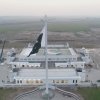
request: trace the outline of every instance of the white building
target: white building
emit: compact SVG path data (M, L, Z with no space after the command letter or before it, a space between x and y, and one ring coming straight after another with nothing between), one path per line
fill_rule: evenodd
M78 59L78 57L76 53L73 48L67 48L63 46L61 47L63 48L59 47L55 46L57 47L52 47L54 48L50 47L48 49L48 62L53 63L53 67L67 67L80 68L84 68L84 63L86 62L82 61L82 59ZM35 66L40 67L41 67L42 64L45 63L45 55L44 50L42 47L37 54L34 54L29 57L27 57L32 49L32 47L28 48L24 48L21 52L17 57L15 61L9 62L9 63L12 67L16 66L14 67L32 67L30 66L34 67L32 66L37 67ZM51 64L50 66L52 67Z
M82 82L80 81L85 81L85 74L84 66L85 62L80 59L76 58L78 57L76 52L75 52L73 48L69 48L64 46L60 46L60 47L56 45L56 47L48 47L48 74L49 84L52 85L72 85L79 84ZM10 78L11 82L14 82L14 84L19 85L44 85L45 83L45 59L44 48L41 48L38 53L29 57L27 57L32 49L32 47L27 47L29 48L24 48L18 56L17 54L16 60L12 62L9 62L9 66L13 69L17 68L20 69L16 72L12 72L12 75L10 74L11 77Z

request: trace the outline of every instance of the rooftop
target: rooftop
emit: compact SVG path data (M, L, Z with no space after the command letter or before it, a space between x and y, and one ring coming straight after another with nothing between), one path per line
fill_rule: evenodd
M52 48L50 49L49 47L48 51L48 55L76 55L76 52L72 49L74 48L58 48L60 49L56 48ZM24 48L20 54L19 56L26 56L24 57L28 56L32 49L33 48ZM42 47L37 54L33 54L30 56L39 55L44 55L45 53L45 51Z
M74 77L78 77L76 73L76 70L74 69L50 69L49 68L48 73L49 78L53 79L51 78L57 78L55 79L60 78L67 78ZM32 70L28 69L21 69L19 72L18 76L16 77L19 78L29 78L42 79L40 78L45 79L45 69L30 69Z

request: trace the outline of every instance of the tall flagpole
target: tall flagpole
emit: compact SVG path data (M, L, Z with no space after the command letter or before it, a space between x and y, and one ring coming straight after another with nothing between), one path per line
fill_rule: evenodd
M48 88L48 62L47 49L47 43L48 45L47 40L47 16L45 14L45 61L46 73L46 81L45 79L46 83L46 91L45 91L47 95L49 93Z

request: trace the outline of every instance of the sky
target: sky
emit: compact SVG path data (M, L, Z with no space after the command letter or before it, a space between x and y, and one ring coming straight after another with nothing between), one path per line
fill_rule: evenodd
M66 17L71 17L69 16L76 17L82 17L80 16L87 17L100 17L100 0L0 0L0 16L44 16L45 14L49 16L53 16Z

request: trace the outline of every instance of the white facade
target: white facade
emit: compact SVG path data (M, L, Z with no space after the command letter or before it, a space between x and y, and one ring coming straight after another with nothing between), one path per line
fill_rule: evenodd
M75 62L71 62L61 63L55 63L55 67L58 68L56 67L60 68L58 67L67 68L65 67L70 68L80 68L84 69L84 66L85 62L79 61Z
M79 84L82 79L81 78L76 72L75 69L48 69L48 74L49 84L64 85L68 85ZM15 76L14 79L16 84L25 85L41 85L45 84L45 69L30 69L32 70L26 69L21 69L18 76Z
M10 62L9 65L13 68L35 68L40 67L40 63L35 63L23 62Z

